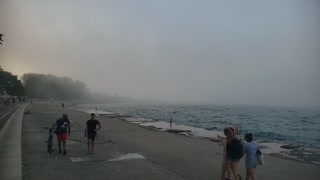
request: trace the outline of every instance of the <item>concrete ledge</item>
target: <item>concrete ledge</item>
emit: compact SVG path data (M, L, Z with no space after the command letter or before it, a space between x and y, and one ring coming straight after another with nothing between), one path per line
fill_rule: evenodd
M22 174L21 151L21 138L22 124L22 120L25 108L28 105L24 104L19 106L13 114L7 121L0 133L0 179L3 180L9 179L13 179L22 180Z
M0 129L0 148L3 142L4 139L5 141L7 129L11 128L10 127L12 118L14 114L12 114L6 122L3 127L3 128ZM20 105L17 106L13 108L8 112L0 118L0 119L4 118L13 111L16 111L18 109Z

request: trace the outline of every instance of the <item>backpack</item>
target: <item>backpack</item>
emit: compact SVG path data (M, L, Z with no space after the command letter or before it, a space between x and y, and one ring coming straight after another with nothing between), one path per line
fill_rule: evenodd
M67 132L67 128L68 124L66 124L64 120L61 118L57 120L57 129L53 132L56 134L66 133Z
M230 142L230 145L229 154L232 159L238 159L242 158L243 154L243 145L241 141L236 138L234 139Z

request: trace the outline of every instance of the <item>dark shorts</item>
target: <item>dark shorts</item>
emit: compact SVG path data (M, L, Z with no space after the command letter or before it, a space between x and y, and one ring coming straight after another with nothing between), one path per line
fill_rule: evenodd
M226 157L226 162L238 162L241 160L239 159L234 159L230 157L231 156L227 154Z
M88 132L87 137L89 141L89 139L93 141L94 141L96 136L96 133L94 132Z

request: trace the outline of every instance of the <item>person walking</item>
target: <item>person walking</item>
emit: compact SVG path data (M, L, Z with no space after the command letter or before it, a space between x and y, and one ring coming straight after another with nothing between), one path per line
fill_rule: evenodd
M57 136L58 145L59 149L59 153L61 154L62 153L61 148L61 141L63 144L63 155L67 154L66 147L66 145L67 137L70 136L71 131L70 122L66 113L64 113L62 118L58 119L54 125L53 123L52 129L56 128L55 132Z
M253 137L252 133L246 133L244 138L247 143L243 146L243 152L246 156L246 180L257 180L255 171L257 164L257 159L256 155L258 150L258 145L253 141Z
M235 135L231 128L224 128L224 133L227 139L223 139L222 143L223 145L223 156L221 172L220 180L224 180L229 178L225 178L226 171L230 168L232 172L234 179L235 180L241 180L241 176L238 173L238 164L242 156L242 149L243 149L241 141L238 140Z
M99 121L95 119L95 115L93 112L91 115L91 119L87 121L86 126L85 132L83 136L88 138L88 144L87 142L88 148L87 154L93 154L94 150L94 144L95 138L97 134L97 131L101 129L101 125ZM97 127L98 125L98 129Z
M231 171L230 166L229 166L226 171L226 173L225 180L231 180L231 175L230 177ZM219 135L216 136L220 139L220 140L222 144L225 143L227 143L223 141L227 141L227 138ZM222 164L226 163L226 158L223 158L222 160ZM234 133L234 131L233 127L229 127L232 132Z

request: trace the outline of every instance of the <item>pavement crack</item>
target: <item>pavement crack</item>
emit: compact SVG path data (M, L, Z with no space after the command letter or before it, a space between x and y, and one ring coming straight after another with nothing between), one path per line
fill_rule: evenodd
M191 180L191 179L185 176L180 173L169 168L153 160L149 158L145 157L145 159L146 159L157 165L162 167L167 170L175 174L177 174L177 175L182 177L183 178L188 179L186 180Z
M100 142L95 142L95 144L108 144L106 143L118 144L113 141L109 140L106 141ZM78 139L71 139L70 137L69 141L75 141L79 143L86 144L87 144L87 141L83 141Z
M22 169L24 167L31 166L42 165L46 165L46 163L33 163L35 164L29 163L31 164L22 164Z

